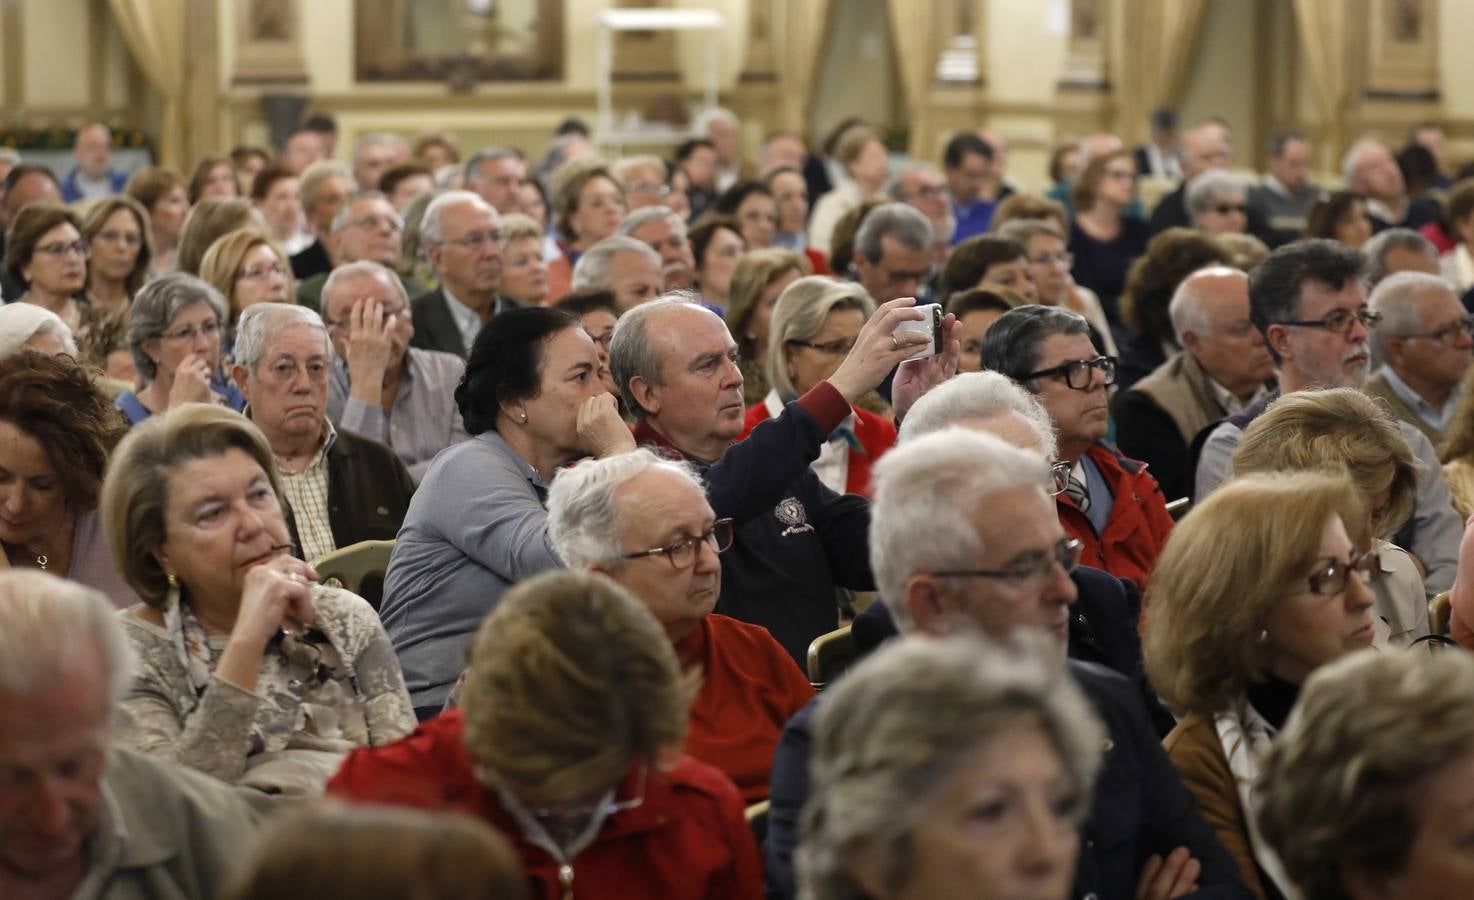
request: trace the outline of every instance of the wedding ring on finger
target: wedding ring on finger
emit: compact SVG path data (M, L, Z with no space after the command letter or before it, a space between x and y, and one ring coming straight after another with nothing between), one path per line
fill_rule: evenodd
M894 333L891 337L893 349L900 349L899 343Z

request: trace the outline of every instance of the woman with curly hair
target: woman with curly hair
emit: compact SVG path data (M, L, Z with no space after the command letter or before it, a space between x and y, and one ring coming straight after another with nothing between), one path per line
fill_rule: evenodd
M0 545L4 548L0 569L34 568L60 575L103 592L121 609L139 600L123 578L109 550L98 514L98 499L110 453L126 431L125 423L102 391L94 383L88 370L68 357L23 350L0 360Z
M1230 265L1229 252L1213 237L1187 228L1171 228L1152 238L1144 254L1134 262L1128 275L1120 306L1121 319L1134 334L1122 344L1117 370L1117 386L1123 391L1152 372L1155 368L1180 352L1168 311L1171 298L1181 282L1194 272L1211 265Z

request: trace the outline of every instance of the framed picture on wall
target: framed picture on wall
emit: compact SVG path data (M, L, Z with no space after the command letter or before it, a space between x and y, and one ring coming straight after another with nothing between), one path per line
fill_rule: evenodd
M360 81L444 81L455 87L469 87L480 81L563 80L563 5L562 0L355 0L356 78Z

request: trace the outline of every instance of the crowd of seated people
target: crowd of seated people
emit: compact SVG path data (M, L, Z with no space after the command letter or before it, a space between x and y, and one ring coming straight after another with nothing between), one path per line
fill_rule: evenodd
M672 155L603 156L581 121L564 122L540 160L504 145L462 154L447 135L362 134L339 150L331 117L306 119L275 154L253 147L126 175L113 168L107 128L82 127L69 173L0 155L0 704L0 897L857 898L1416 898L1474 893L1445 858L1473 792L1474 531L1459 524L1474 508L1474 179L1444 177L1439 129L1421 125L1398 152L1371 137L1353 141L1336 178L1311 177L1312 139L1290 130L1269 141L1262 177L1236 168L1229 123L1156 113L1143 148L1100 133L1057 148L1048 195L1010 181L1005 136L983 129L945 135L935 160L897 158L878 123L846 119L819 144L776 130L746 159L753 123L711 108Z

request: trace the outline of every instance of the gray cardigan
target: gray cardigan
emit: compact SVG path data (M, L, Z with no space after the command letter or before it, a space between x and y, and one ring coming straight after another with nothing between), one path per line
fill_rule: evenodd
M478 626L510 585L561 565L547 535L546 486L532 466L520 458L495 431L488 431L440 452L427 472L411 502L391 557L385 581L381 618L395 648L415 708L442 705L465 664L466 649Z

